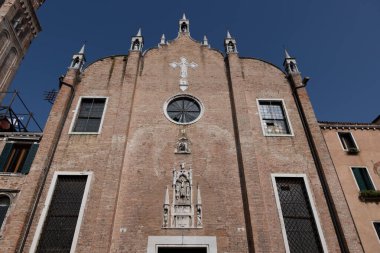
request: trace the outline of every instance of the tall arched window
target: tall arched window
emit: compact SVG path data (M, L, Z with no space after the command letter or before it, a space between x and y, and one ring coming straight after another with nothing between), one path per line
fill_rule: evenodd
M8 78L11 73L12 69L14 66L17 60L17 56L18 54L16 49L14 48L12 48L9 52L4 60L4 61L0 67L0 89L2 89Z
M0 229L2 226L4 221L8 210L10 205L10 198L8 196L4 195L0 195Z
M7 46L8 43L7 42L9 38L8 32L5 30L3 30L0 34L0 55ZM3 0L0 0L0 4L1 2ZM1 7L1 3L0 5Z

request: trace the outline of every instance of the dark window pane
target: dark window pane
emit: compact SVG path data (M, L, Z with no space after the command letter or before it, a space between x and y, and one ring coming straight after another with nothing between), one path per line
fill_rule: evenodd
M281 101L259 101L259 107L260 113L262 120L263 127L266 134L275 134L273 135L280 134L290 134L290 129L286 118L284 109Z
M74 132L98 132L102 118L106 99L104 98L82 98L77 118L75 123Z
M356 181L359 187L360 191L371 190L375 190L367 170L366 168L352 168Z
M322 246L311 207L305 184L303 178L292 177L292 178L281 177L276 178L276 183L279 196L282 213L285 225L285 228L290 250L290 252L300 252L298 253L307 252L323 252Z
M3 169L4 172L17 173L21 172L22 169L32 144L26 144L14 143L10 151Z
M200 106L197 101L189 97L181 97L174 99L168 104L167 109L167 113L170 118L175 121L179 123L189 123L195 121L199 116L201 112L201 110Z
M87 176L65 176L58 176L57 182L49 208L41 235L37 251L42 253L57 252L70 252L71 247L74 234L80 209L87 180Z
M379 239L380 239L380 222L374 222L373 224L375 228L375 230Z
M339 132L338 134L340 138L340 140L344 149L356 149L357 147L351 133L349 132Z
M5 219L8 209L10 205L10 199L6 196L0 196L0 228L1 228Z

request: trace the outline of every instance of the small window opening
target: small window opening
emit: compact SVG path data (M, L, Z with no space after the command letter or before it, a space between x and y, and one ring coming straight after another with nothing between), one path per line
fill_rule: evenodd
M8 210L10 205L10 200L8 196L2 195L0 197L0 229L2 226L4 221Z
M338 134L342 145L344 150L350 153L355 153L359 152L359 150L355 142L351 133L349 132L339 132Z
M187 25L184 21L181 25L181 31L183 32L187 32Z

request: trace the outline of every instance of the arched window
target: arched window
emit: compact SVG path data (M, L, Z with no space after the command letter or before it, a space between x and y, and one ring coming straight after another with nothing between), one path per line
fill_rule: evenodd
M10 205L10 201L9 197L4 195L0 195L0 229L2 226L4 221L8 210Z
M6 0L0 0L0 8L2 6L5 1Z
M17 60L17 56L18 54L16 49L14 48L12 48L7 55L4 60L2 64L1 66L0 64L0 88L2 88L4 84L5 84Z
M181 25L181 31L183 32L187 32L187 28L188 30L187 25L184 21Z
M9 40L9 36L7 31L5 30L3 30L0 34L0 55L7 46L8 43L6 42ZM0 0L0 4L1 2L1 0ZM1 3L0 5L1 7Z

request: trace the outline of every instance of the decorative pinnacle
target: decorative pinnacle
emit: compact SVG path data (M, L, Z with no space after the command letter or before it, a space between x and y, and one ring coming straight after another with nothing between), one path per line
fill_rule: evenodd
M227 29L227 39L231 39L232 38L229 31Z
M208 45L208 40L205 34L203 40L203 45Z
M289 59L292 58L289 54L285 48L285 59Z
M166 35L162 34L160 44L165 44L165 36Z
M197 187L197 204L200 205L202 204L200 191L199 184Z
M183 15L182 19L185 20L186 20L186 17L184 12Z
M141 28L139 28L138 33L137 31L136 37L141 37L142 36L141 33Z
M164 205L169 205L170 204L169 201L169 191L167 185L166 188L166 192L165 196Z
M85 49L85 45L84 43L78 54L80 54L84 55Z

